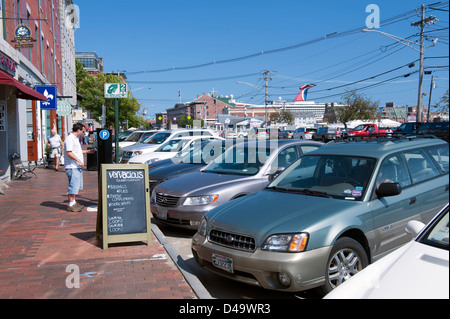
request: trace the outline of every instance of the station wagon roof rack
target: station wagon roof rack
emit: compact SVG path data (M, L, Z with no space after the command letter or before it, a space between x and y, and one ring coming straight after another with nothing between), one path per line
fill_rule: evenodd
M393 132L391 133L378 133L370 134L362 136L347 136L342 138L341 142L347 143L352 142L386 142L400 140L410 140L410 141L418 139L439 139L436 136L428 134L423 134L399 133Z

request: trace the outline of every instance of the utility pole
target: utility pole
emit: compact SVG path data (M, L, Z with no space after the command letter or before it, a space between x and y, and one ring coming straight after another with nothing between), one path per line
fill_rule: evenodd
M424 31L425 25L430 25L437 21L436 17L431 15L425 19L426 6L422 5L420 9L420 15L421 21L411 23L412 26L420 27L420 61L419 80L418 99L416 117L416 122L418 123L423 121L423 104L422 89L423 85L424 65Z
M262 74L264 76L259 78L265 80L265 117L266 127L267 125L267 114L268 96L268 81L273 79L271 78L273 77L268 76L272 73L268 70L266 70L260 74Z

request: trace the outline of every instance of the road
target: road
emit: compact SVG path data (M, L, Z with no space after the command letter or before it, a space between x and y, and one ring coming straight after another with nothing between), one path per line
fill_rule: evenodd
M218 299L317 299L321 297L314 291L310 291L295 293L282 292L267 290L262 288L244 284L227 279L210 272L200 267L194 260L191 250L191 241L195 231L180 229L169 226L152 219L152 223L155 223L167 239L170 244L182 258L190 273L197 277L212 297Z

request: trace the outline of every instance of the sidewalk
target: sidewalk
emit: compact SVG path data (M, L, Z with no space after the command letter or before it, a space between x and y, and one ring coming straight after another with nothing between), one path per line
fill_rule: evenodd
M102 241L95 238L97 212L85 209L80 213L67 212L67 177L62 166L58 172L51 169L41 168L36 169L37 178L33 177L27 180L17 180L6 183L10 186L0 198L0 298L43 298L50 299L57 298L108 299L112 298L185 299L197 299L196 294L170 256L153 232L151 246L144 242L120 244L110 244L108 250L102 250ZM97 171L84 171L84 188L77 197L77 201L87 207L96 206L98 198ZM76 278L79 278L79 288L67 288L76 285ZM80 276L75 278L78 269Z

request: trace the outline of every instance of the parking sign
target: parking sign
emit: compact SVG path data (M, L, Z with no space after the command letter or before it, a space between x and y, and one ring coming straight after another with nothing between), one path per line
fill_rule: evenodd
M103 140L107 140L109 138L110 134L108 130L102 130L101 132L100 130L99 137Z
M127 84L125 83L105 83L104 86L104 92L105 98L127 98L128 96L128 91Z

